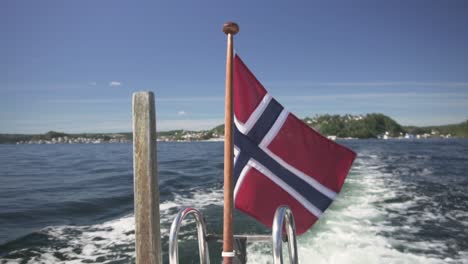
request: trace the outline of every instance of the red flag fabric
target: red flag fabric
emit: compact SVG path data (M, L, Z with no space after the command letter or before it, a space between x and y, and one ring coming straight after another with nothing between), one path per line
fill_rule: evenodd
M295 116L287 111L273 98L269 94L236 53L234 57L233 81L235 126L234 133L235 156L234 175L235 186L234 195L235 207L271 228L275 211L280 205L287 205L291 208L295 220L297 233L301 234L308 230L332 202L340 190L356 156L353 151L330 140L321 135Z

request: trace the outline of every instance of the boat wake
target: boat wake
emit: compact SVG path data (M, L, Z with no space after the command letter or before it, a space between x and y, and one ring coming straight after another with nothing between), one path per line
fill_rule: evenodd
M425 263L468 263L468 235L468 211L466 207L466 179L453 172L451 180L460 180L459 184L448 182L448 187L440 183L441 172L428 164L433 163L432 154L415 156L408 162L408 158L397 154L362 150L339 196L313 228L298 239L298 248L300 263ZM88 225L60 225L47 227L0 246L0 264L23 263L27 264L38 263L134 263L134 216L128 212L116 218ZM173 185L174 191L165 189L166 194L160 206L163 259L167 264L168 232L172 221L182 207L192 206L202 211L205 216L209 233L222 233L222 186L215 181L197 185L193 184L179 185L189 180L174 182L177 174L165 178L166 189ZM192 228L180 228L180 263L198 261L195 229L192 220L187 219ZM273 263L271 245L267 243L248 244L248 263ZM236 233L270 233L266 229L247 217L236 214ZM220 263L220 244L214 242L209 244L212 263ZM287 250L283 254L287 260Z
M429 211L424 211L412 216L407 216L407 212L421 203L430 200L430 196L404 200L400 199L404 184L398 178L381 171L385 165L378 156L362 153L356 161L352 170L338 198L311 230L298 239L298 248L300 263L315 263L320 264L343 263L459 263L468 263L468 251L457 252L454 256L446 243L432 240L422 241L417 241L416 234L420 232L420 226L418 222L433 219L443 222L451 217L459 219L468 219L468 212L457 211L452 213L457 215L436 215ZM248 249L249 263L273 263L271 247L267 245L250 245ZM407 222L394 222L394 217L405 218ZM287 249L284 245L284 259L288 256ZM463 223L468 229L468 221ZM424 174L430 173L425 169Z
M36 263L60 263L64 264L87 263L129 263L134 262L135 255L134 248L135 234L134 215L132 214L94 225L76 226L69 225L48 227L2 246L4 251L14 247L23 241L31 241L33 246L26 244L24 248L12 251L8 255L8 259L0 259L0 264L25 263L29 264ZM202 210L212 205L222 206L223 194L221 188L202 191L195 191L186 195L175 195L173 200L164 202L160 204L161 224L161 233L163 240L163 250L167 251L167 242L171 223L181 208L195 205ZM180 235L183 240L195 240L195 234L192 229L181 229ZM187 219L187 223L194 223L191 219Z

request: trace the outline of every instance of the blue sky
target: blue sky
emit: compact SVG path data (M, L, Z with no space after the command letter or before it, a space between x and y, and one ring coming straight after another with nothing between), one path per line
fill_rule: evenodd
M108 132L131 131L131 96L134 91L148 90L155 91L158 129L207 129L223 122L226 38L221 29L223 23L232 20L240 24L240 32L235 38L235 49L266 88L290 111L301 117L327 113L336 114L381 112L406 125L434 125L460 122L468 118L468 1L275 1L137 1L38 1L0 0L0 133L42 133L52 130L68 132Z

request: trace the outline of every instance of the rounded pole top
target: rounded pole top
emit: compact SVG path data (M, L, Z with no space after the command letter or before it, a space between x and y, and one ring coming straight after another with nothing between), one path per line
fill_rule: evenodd
M239 32L239 25L234 22L225 22L223 26L223 32L226 34L230 34L234 35Z

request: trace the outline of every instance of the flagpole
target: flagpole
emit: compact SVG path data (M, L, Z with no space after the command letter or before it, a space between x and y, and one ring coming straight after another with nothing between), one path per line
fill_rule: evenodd
M234 238L233 231L233 184L232 180L233 176L233 164L234 160L233 147L233 78L233 37L239 30L239 26L233 22L228 22L223 25L223 31L227 36L227 50L226 73L226 84L225 107L225 124L224 159L224 213L223 236L223 250L222 254L223 260L223 264L233 264L234 254L233 242Z

